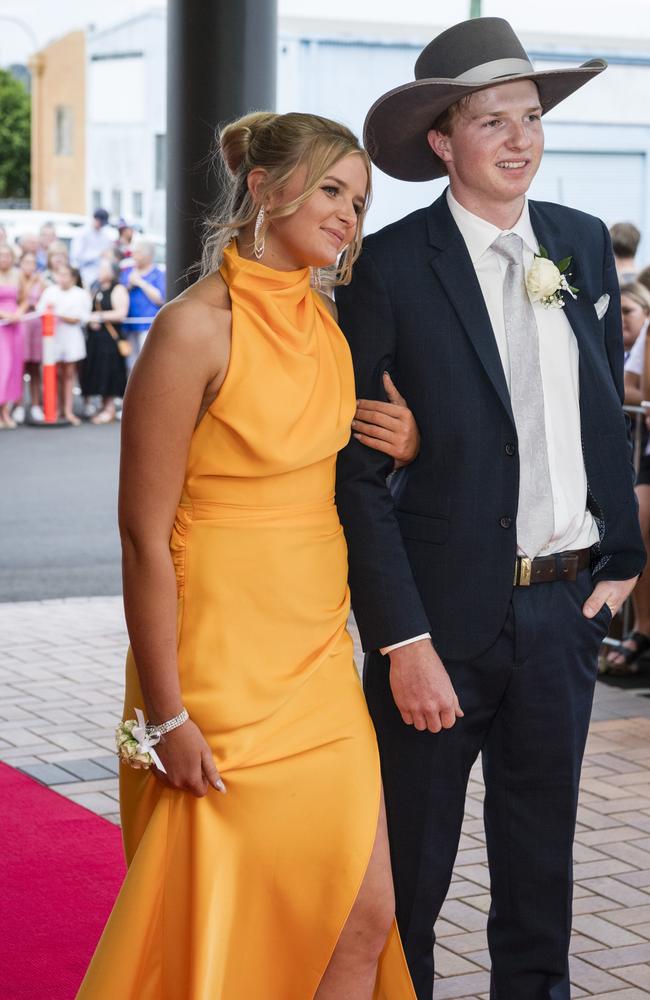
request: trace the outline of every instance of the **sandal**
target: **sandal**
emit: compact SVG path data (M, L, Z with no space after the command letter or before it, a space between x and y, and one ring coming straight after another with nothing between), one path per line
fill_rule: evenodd
M634 642L633 647L622 644L617 648L610 651L604 665L603 672L613 676L633 676L639 672L638 660L650 647L650 636L638 631L633 631L624 642ZM622 658L622 662L613 662L610 656L617 656Z

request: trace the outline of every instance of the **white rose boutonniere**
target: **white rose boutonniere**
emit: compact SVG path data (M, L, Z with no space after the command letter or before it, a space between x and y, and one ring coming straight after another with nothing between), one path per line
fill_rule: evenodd
M568 279L572 276L568 270L572 261L571 255L562 259L556 264L550 259L546 249L540 244L539 251L526 275L526 285L529 296L532 302L539 302L546 308L562 308L566 305L562 293L567 292L575 299L579 290L569 284Z

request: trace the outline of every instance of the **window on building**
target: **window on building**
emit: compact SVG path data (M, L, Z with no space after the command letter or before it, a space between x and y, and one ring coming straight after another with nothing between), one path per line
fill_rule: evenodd
M111 213L118 219L122 213L122 192L118 189L113 189L111 193Z
M132 213L135 218L141 219L143 214L143 195L141 191L132 191Z
M55 108L55 155L73 155L73 111L72 107L65 105L57 105Z
M166 185L166 134L157 134L155 137L155 188L158 190L165 189Z
M91 196L92 206L92 210L94 211L102 206L102 192L98 189L94 189Z

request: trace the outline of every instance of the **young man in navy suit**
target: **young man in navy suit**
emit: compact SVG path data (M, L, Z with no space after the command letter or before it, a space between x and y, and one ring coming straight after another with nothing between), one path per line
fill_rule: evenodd
M366 118L365 141L376 166L401 179L422 180L449 174L449 188L435 203L367 238L351 284L337 293L340 323L352 347L359 397L383 400L383 373L391 373L416 417L422 436L419 458L393 475L387 456L362 446L366 433L381 437L360 418L338 464L337 501L349 548L352 600L366 655L364 682L380 745L400 930L419 1000L430 1000L433 986L433 928L450 883L461 828L468 775L480 752L486 781L485 826L492 898L488 923L492 1000L568 1000L572 849L580 773L597 671L597 652L614 614L632 590L646 559L637 521L628 423L623 413L622 344L617 277L607 229L598 219L565 207L525 199L544 152L541 115L606 68L599 59L573 69L536 72L507 21L485 17L454 26L430 43L416 62L416 80L379 98Z

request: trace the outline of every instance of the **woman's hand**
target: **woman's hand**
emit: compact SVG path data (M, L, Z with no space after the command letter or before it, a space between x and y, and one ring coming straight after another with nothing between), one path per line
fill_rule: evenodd
M209 746L197 725L190 719L177 728L163 736L155 749L166 770L166 774L153 765L152 770L158 780L168 787L184 791L188 791L200 798L206 794L210 785L225 793L226 789L215 763Z
M420 435L414 416L407 406L406 402L395 386L389 374L385 372L383 376L384 387L389 400L388 403L370 400L358 400L355 418L352 423L353 436L363 444L374 449L389 455L395 459L395 467L399 468L412 462L418 455L420 448Z

